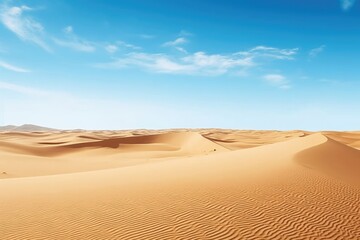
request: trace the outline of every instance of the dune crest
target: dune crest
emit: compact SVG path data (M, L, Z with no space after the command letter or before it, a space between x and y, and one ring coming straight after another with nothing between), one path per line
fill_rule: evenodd
M4 126L0 126L0 132L4 131L11 132L47 132L58 131L58 130L50 128L39 126L31 124L23 124L25 125L18 126L12 125Z
M360 151L344 144L343 144L323 135L322 134L324 141L322 144L306 149L296 154L295 160L301 164L307 167L322 171L341 178L346 179L357 181L360 184Z
M172 146L178 150L183 150L188 151L191 153L199 152L216 151L226 151L227 149L205 138L198 133L190 132L175 132L171 133L167 133L151 135L141 136L123 137L117 138L117 137L104 140L94 141L76 144L64 145L61 147L68 148L121 148L122 145L135 145L158 144L162 144Z

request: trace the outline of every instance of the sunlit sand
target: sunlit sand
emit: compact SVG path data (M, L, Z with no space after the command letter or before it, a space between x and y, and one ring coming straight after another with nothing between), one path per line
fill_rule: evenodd
M321 239L360 239L360 132L250 131L212 129L182 130L92 131L0 132L0 239Z

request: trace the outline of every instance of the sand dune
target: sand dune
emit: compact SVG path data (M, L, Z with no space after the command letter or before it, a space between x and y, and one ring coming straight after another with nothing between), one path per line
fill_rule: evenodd
M4 172L0 177L0 227L1 239L360 239L360 151L353 147L360 139L359 133L322 132L318 133L298 131L286 132L264 131L245 131L210 129L199 130L70 132L42 133L0 133L0 172Z
M316 169L327 173L332 174L337 177L348 179L357 180L360 184L360 151L346 145L338 142L328 137L322 135L323 141L321 144L304 150L298 153L295 157L298 161L300 163L310 168Z
M57 131L56 129L48 128L35 125L29 124L23 124L25 125L18 126L12 125L4 126L0 126L0 132L3 131L21 132L42 132Z
M310 133L302 131L281 132L279 131L234 131L230 130L212 131L209 132L205 130L201 133L209 139L229 149L234 150L260 146L266 144L279 142L293 138L301 137L305 136Z

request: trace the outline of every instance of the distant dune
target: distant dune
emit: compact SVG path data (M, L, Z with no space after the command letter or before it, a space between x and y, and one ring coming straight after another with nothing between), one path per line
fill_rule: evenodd
M1 127L0 143L0 239L180 239L360 239L360 132L252 131L213 129L199 129L111 131L58 131L31 125Z
M25 125L18 126L12 125L4 126L0 126L0 131L5 131L22 132L41 132L52 131L56 131L56 129L53 129L39 126L30 124L23 124Z
M18 127L14 125L8 125L6 126L0 126L0 131L10 131Z

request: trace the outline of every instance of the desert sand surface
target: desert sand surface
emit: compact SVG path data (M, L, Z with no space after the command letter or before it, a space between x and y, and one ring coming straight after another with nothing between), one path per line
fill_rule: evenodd
M135 130L131 131L66 131L48 130L34 132L22 129L17 131L7 128L0 132L0 239L206 239L360 239L360 132L252 131L213 129Z

